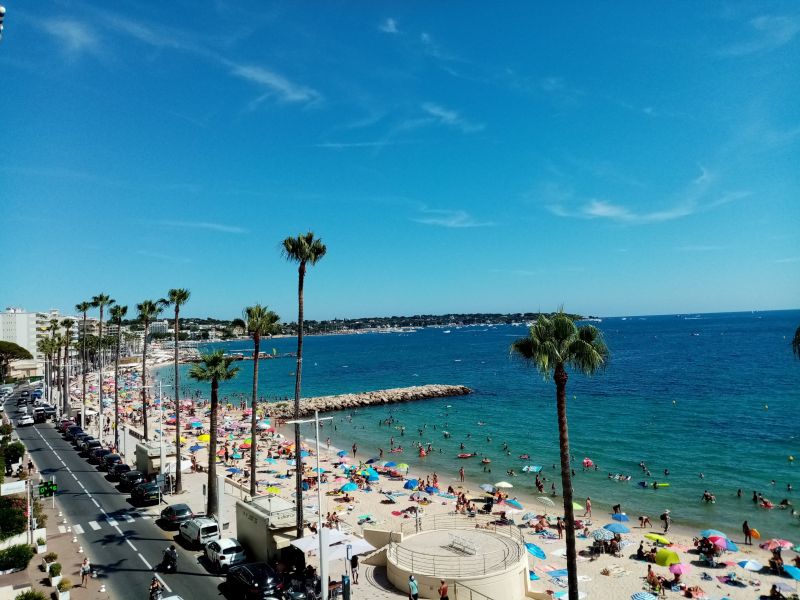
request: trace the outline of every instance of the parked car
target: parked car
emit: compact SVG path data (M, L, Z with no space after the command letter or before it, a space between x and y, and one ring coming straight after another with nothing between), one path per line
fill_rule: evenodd
M74 435L72 442L75 447L80 449L83 442L88 439L95 439L88 432L84 432L75 436Z
M43 404L41 405L45 413L48 417L53 417L55 416L57 411L55 406L54 406L47 404Z
M58 424L57 426L57 430L62 433L64 433L68 427L76 425L74 421L70 419L62 419Z
M34 424L34 417L29 415L24 415L17 420L17 427L30 426Z
M160 516L163 525L176 526L186 521L195 517L194 513L188 505L184 503L181 503L168 506L161 511Z
M96 448L88 452L88 461L93 464L100 464L103 459L107 454L111 454L111 450L104 448Z
M281 594L278 587L279 579L275 571L265 563L249 563L230 567L226 580L227 592L230 597L240 597L246 600L262 600Z
M131 471L132 470L130 466L121 462L114 465L108 469L108 473L111 480L120 480L121 476Z
M67 428L64 434L65 439L72 440L74 436L80 433L84 433L81 427L76 425L74 425Z
M158 484L154 482L145 482L137 485L131 490L131 499L134 504L143 504L151 502L158 502L160 497L160 492Z
M209 542L205 547L205 555L216 571L223 571L234 565L246 563L247 557L244 549L236 538L223 538Z
M78 445L79 451L89 457L93 451L102 447L102 445L100 441L93 438L89 437L82 442Z
M40 389L35 389L37 390L32 390L34 391L30 393L30 397L34 399L41 399L42 397L42 390Z
M128 491L132 490L138 485L146 482L146 478L144 474L137 470L133 470L123 473L119 476L120 488L124 491Z
M191 545L198 547L202 547L208 542L216 540L220 538L219 526L216 520L206 517L199 517L185 521L180 524L180 535Z
M112 452L105 455L100 463L100 470L110 470L111 467L122 462L122 457L118 454Z
M35 407L33 411L32 416L35 423L43 423L47 421L47 416L43 408L39 407Z

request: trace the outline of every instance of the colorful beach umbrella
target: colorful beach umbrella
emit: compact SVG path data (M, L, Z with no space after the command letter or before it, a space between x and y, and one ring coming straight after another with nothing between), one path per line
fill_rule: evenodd
M505 500L505 504L509 505L517 509L522 510L523 508L522 504L518 501L514 499L508 499L510 500Z
M655 563L661 566L666 567L670 566L677 563L681 562L680 558L677 553L669 549L665 548L659 548L657 552L656 551Z
M414 479L410 479L405 482L403 487L408 490L415 489L417 488L419 484L418 480Z
M397 465L397 463L393 461L387 461L389 462L385 462L383 466L387 468L396 467Z
M698 536L709 538L713 536L724 537L728 537L724 533L714 529L707 529L700 532Z
M198 442L199 441L202 442L209 442L210 440L210 435L208 434L203 434L197 437Z
M707 538L716 546L724 550L733 551L738 551L738 548L735 543L729 540L725 537L717 536L712 536Z
M358 488L357 484L353 483L354 482L349 482L342 486L341 487L339 491L342 492L348 492L357 490Z
M749 571L758 572L763 569L763 564L755 560L752 559L748 560L739 561L737 564L741 567Z
M624 513L613 513L611 516L612 519L621 522L627 522L630 520L628 516Z
M670 543L669 539L664 536L660 534L654 533L647 533L644 537L651 540L656 542L658 544L667 545L671 544Z
M646 592L636 592L631 596L631 600L658 600L657 597L650 593Z
M577 502L573 502L572 505L573 509L578 510L582 510L585 508L581 504Z
M525 547L530 554L536 558L544 560L546 556L544 552L540 547L533 543L525 543Z
M226 469L227 472L235 474L238 474L244 472L240 469L235 467L230 468Z
M770 551L774 550L778 548L792 548L792 543L786 540L782 539L777 539L773 538L759 545L760 548L765 549Z
M670 565L669 570L672 574L679 574L681 575L689 573L691 570L691 565L684 563L677 563Z
M342 457L346 456L347 454L348 453L344 450L339 450L341 451L337 452L337 456Z
M409 469L409 465L405 463L400 463L395 467L399 470L403 470L407 472Z
M204 446L200 445L194 445L189 448L190 453L191 452L195 452L199 450L204 448Z
M606 529L601 528L593 531L591 535L595 540L602 541L609 541L614 539L614 533Z
M620 523L611 523L604 526L604 530L605 529L613 533L620 534L629 533L630 529L626 526Z

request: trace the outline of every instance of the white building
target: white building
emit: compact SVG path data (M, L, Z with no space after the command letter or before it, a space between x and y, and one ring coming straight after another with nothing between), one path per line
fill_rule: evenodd
M36 358L37 354L37 313L30 313L21 308L11 307L7 307L4 312L0 313L0 340L12 342L26 349Z
M172 330L171 329L167 320L160 321L155 321L150 324L148 328L148 334L165 334Z

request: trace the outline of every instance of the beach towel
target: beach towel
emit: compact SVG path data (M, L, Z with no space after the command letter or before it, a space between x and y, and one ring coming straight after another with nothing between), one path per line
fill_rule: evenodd
M532 581L536 581L540 579L538 575L534 572L533 571L529 571L529 580Z
M548 572L548 575L553 578L567 577L568 571L565 569L557 569L559 570L555 570Z
M544 573L548 573L557 569L553 566L548 564L543 563L538 565L535 568L540 571Z

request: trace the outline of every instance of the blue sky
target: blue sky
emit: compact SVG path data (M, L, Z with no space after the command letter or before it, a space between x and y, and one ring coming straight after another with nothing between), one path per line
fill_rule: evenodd
M607 315L797 308L800 294L800 9L796 3L528 3L316 2L105 2L4 0L7 12L0 50L2 130L0 148L0 206L3 215L1 303L36 309L69 307L102 291L129 305L164 295L169 287L189 287L193 294L186 315L232 317L254 301L268 304L288 321L295 317L296 269L279 257L280 240L312 229L328 246L328 256L310 271L305 290L308 318L401 314L553 309Z

